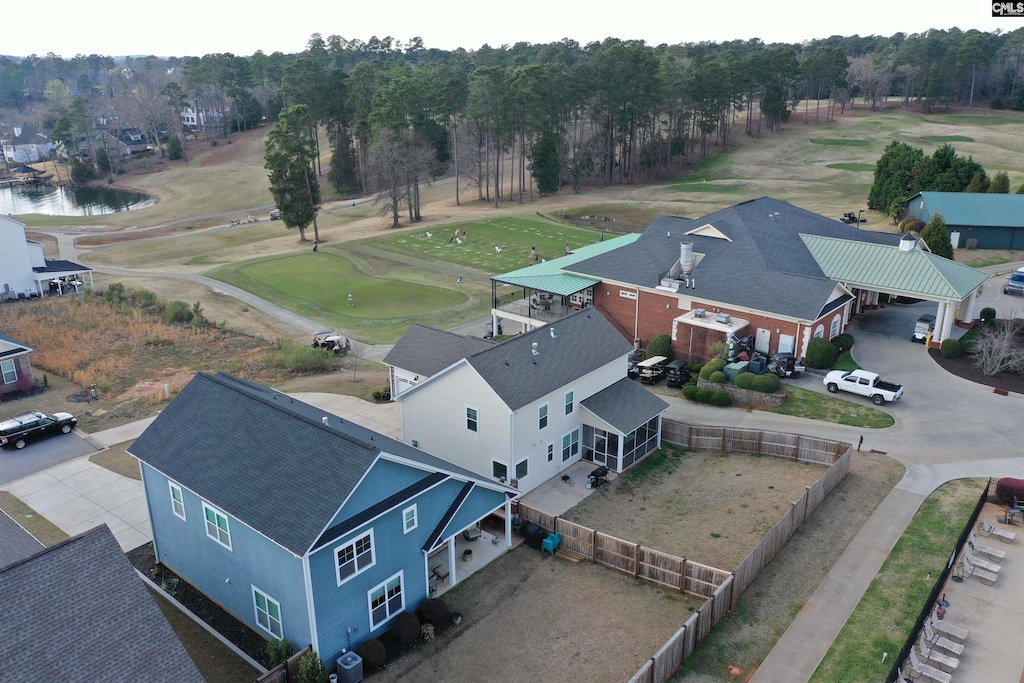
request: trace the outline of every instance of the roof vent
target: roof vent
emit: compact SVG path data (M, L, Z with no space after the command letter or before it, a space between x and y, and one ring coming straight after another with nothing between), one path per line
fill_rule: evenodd
M328 426L328 417L326 416L321 417L323 425Z
M730 324L731 320L731 315L727 313L718 313L716 317L716 322L724 324Z
M693 318L704 318L706 313L705 308L696 308L693 312Z
M532 346L532 355L535 357L539 356L538 343L533 341Z
M550 335L551 339L555 339L558 337L557 336L554 329L553 328L549 328Z
M694 266L693 243L685 242L680 244L680 271L683 276L687 277L692 273Z

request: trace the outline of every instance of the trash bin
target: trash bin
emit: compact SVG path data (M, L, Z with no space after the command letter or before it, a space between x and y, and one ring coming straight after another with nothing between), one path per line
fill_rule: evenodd
M548 534L547 530L534 523L528 523L525 528L524 534L525 542L527 546L537 550L541 550L541 544Z
M362 660L360 656L352 651L344 654L337 660L338 676L338 683L358 683L363 680L363 671Z

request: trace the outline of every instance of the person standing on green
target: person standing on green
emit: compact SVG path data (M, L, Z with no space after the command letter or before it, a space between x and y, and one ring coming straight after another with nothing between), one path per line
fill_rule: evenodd
M348 304L349 308L354 306L354 298L352 293L349 293L347 297Z

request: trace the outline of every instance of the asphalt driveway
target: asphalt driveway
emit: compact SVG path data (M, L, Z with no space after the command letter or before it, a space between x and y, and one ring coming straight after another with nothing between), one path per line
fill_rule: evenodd
M77 430L67 435L58 435L29 443L23 450L0 449L0 485L7 484L86 454L98 451L101 447L94 445Z

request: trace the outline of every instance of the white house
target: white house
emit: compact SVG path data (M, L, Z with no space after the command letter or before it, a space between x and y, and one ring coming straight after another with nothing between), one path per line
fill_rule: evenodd
M491 347L495 344L488 340L464 336L414 323L383 359L383 363L389 367L391 397L396 398L416 384L468 356Z
M55 146L47 135L33 128L25 126L14 126L11 137L6 137L2 140L3 156L11 163L33 163L50 159Z
M425 450L443 447L448 461L528 492L583 457L619 472L660 445L661 415L669 405L626 377L627 355L634 349L600 312L590 307L550 325L463 357L399 393L404 441ZM388 354L392 367L403 367L405 359ZM441 356L449 352L437 344L431 348Z
M93 285L92 269L70 261L45 259L42 245L26 238L25 225L7 216L0 215L0 300L35 297L50 294L62 294L69 291L79 291L84 284L83 278L87 275L89 287Z

